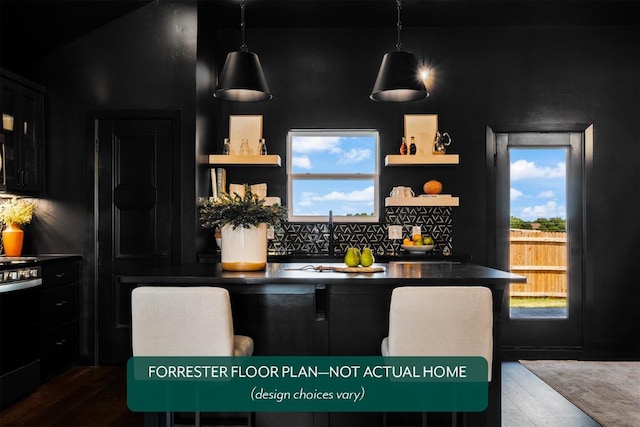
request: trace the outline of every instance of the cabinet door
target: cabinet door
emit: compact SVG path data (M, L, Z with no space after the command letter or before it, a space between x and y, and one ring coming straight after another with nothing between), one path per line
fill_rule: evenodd
M388 324L391 289L351 290L346 288L342 290L332 290L329 301L329 354L335 356L375 356L381 354L381 342L388 334Z
M43 146L43 114L44 97L42 92L29 88L9 79L3 78L1 83L3 124L2 125L3 143L0 148L3 164L2 182L0 182L2 189L13 193L33 195L41 195L43 187L42 154Z
M1 98L0 98L3 120L2 128L3 142L0 153L2 157L3 174L2 175L2 190L13 190L17 188L17 172L19 168L18 161L19 132L17 132L17 126L19 122L19 116L18 103L20 86L16 83L10 80L2 78L1 81Z
M18 184L21 191L32 193L39 193L42 189L42 177L41 171L42 167L41 154L41 150L43 138L42 114L43 94L22 86L20 100L20 125L18 130L20 133L20 148L19 152L20 158L20 169L18 175Z

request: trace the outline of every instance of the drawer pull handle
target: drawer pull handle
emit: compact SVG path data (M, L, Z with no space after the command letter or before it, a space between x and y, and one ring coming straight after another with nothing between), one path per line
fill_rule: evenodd
M66 344L66 339L62 339L61 341L57 341L55 344L58 346L62 346L62 345Z
M56 278L61 279L59 278L63 278L67 275L64 273L58 273L54 276L56 276Z
M66 300L62 300L64 301L57 302L56 305L58 307L60 307L68 303L67 302Z

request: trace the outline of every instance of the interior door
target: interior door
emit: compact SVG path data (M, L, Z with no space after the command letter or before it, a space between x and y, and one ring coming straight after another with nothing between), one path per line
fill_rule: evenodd
M134 117L103 118L95 120L95 129L97 149L97 237L97 267L99 326L99 346L98 353L100 363L124 362L130 355L130 290L118 286L117 276L138 270L172 263L175 254L172 228L179 211L174 206L173 201L178 199L172 195L172 178L174 171L172 152L179 124L176 117Z
M520 351L538 351L548 349L571 351L581 349L583 344L583 222L584 200L584 156L585 134L581 132L513 132L491 134L488 140L494 164L495 204L495 241L496 267L527 276L528 282L525 288L518 288L513 284L505 295L502 324L502 343L504 349ZM528 311L512 309L514 289L535 293L542 279L526 270L535 269L530 261L522 263L528 266L514 267L514 259L510 252L515 250L514 226L513 197L532 197L529 210L533 218L544 216L545 208L560 208L552 203L536 202L532 198L544 195L551 196L552 192L543 188L544 178L555 174L556 179L559 174L564 181L566 196L563 200L566 219L566 244L565 253L557 252L541 254L537 258L546 260L540 268L546 276L563 268L560 264L566 264L566 307L560 310L540 310L533 308ZM524 151L561 154L563 160L553 167L544 167L531 160L514 161ZM528 175L538 184L527 191L523 191L512 175ZM549 238L546 233L539 233L540 237L532 237L539 242L555 242L561 239ZM540 225L538 219L532 219L532 235Z

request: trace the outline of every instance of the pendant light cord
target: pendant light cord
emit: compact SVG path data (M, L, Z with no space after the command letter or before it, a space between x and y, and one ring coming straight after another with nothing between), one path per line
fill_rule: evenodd
M242 37L241 51L246 52L248 51L248 48L245 42L245 14L246 0L241 0L240 7L241 5L241 39Z
M402 27L401 20L401 11L402 5L401 0L396 0L397 10L397 42L396 47L399 52L401 49L401 41L400 36Z

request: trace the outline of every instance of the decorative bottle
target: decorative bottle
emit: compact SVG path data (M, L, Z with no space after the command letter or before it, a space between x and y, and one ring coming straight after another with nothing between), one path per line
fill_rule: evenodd
M406 155L408 152L408 148L407 146L405 137L402 137L402 140L399 152L400 152L401 155Z
M411 155L415 155L417 151L417 146L416 148L415 140L414 136L411 136L409 148L409 154Z
M250 152L249 151L248 141L247 139L243 139L240 148L240 154L244 156L245 155L249 155Z
M261 138L259 143L258 150L258 154L261 155L267 155L267 151L266 142L264 138Z

